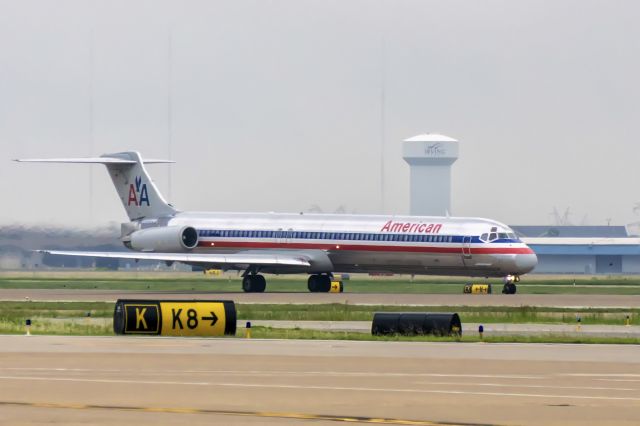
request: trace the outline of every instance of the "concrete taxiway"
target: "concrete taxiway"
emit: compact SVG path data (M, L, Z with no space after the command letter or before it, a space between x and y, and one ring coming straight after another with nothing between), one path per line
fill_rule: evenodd
M331 303L377 305L422 306L533 306L585 308L590 307L629 308L640 306L640 295L615 295L527 294L505 295L501 294L481 295L455 294L387 294L355 293L309 293L305 292L293 293L271 292L261 293L247 293L176 291L155 291L151 289L146 291L101 290L87 289L0 289L0 300L22 301L26 300L43 301L114 301L118 299L179 299L183 300L202 299L229 299L239 303L292 304L318 304Z
M119 422L169 424L188 422L192 424L333 424L337 422L433 425L445 422L455 424L640 424L640 347L629 345L576 345L310 341L112 337L0 336L0 406L4 423L36 424L49 422L111 424Z

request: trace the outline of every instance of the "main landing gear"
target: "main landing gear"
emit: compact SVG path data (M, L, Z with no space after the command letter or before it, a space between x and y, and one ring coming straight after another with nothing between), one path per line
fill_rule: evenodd
M517 275L507 275L503 280L504 283L502 293L505 294L516 294L517 290L516 284L515 283L520 281L520 277Z
M308 279L308 288L310 292L329 292L331 289L331 275L310 275Z
M261 293L265 291L266 285L266 281L263 275L258 274L254 272L250 272L245 274L242 280L242 288L244 292L251 293ZM310 275L308 281L308 288L310 292L329 292L331 289L332 276L328 274L317 274L315 275Z
M266 287L266 281L263 275L256 274L248 274L243 277L242 283L242 287L243 291L249 293L253 292L260 293L264 292Z

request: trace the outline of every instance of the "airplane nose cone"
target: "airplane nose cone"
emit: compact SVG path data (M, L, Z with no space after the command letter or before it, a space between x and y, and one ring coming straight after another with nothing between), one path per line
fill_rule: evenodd
M534 252L530 254L518 254L515 259L516 267L521 275L529 272L533 270L536 266L538 262L537 257Z

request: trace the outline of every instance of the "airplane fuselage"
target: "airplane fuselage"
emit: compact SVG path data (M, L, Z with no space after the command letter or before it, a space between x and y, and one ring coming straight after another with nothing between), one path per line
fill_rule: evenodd
M492 276L518 275L526 273L534 268L538 260L532 250L516 237L506 225L488 219L472 218L366 215L287 214L271 213L209 213L181 212L167 219L146 219L141 222L141 228L161 226L190 226L198 231L197 253L232 253L268 250L272 252L324 252L330 261L330 265L320 261L313 264L311 270L292 267L265 266L260 271L272 273L319 272L355 272L423 274L431 275Z

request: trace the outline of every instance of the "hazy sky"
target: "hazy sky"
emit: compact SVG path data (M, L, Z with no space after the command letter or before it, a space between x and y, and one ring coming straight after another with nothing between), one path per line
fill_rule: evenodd
M420 133L439 132L460 140L461 159L453 167L452 214L488 217L512 224L551 224L551 211L570 207L575 224L623 223L640 220L631 210L640 199L640 145L636 142L640 121L640 1L326 1L30 1L0 1L0 225L15 222L90 225L127 220L103 166L14 164L9 159L21 157L82 156L137 149L145 156L178 160L177 165L148 167L161 190L177 207L187 210L249 211L303 211L315 204L330 212L342 205L355 213L381 213L380 180L381 132L384 127L384 213L408 213L409 171L401 156L401 140ZM386 102L381 113L381 90L383 83Z

